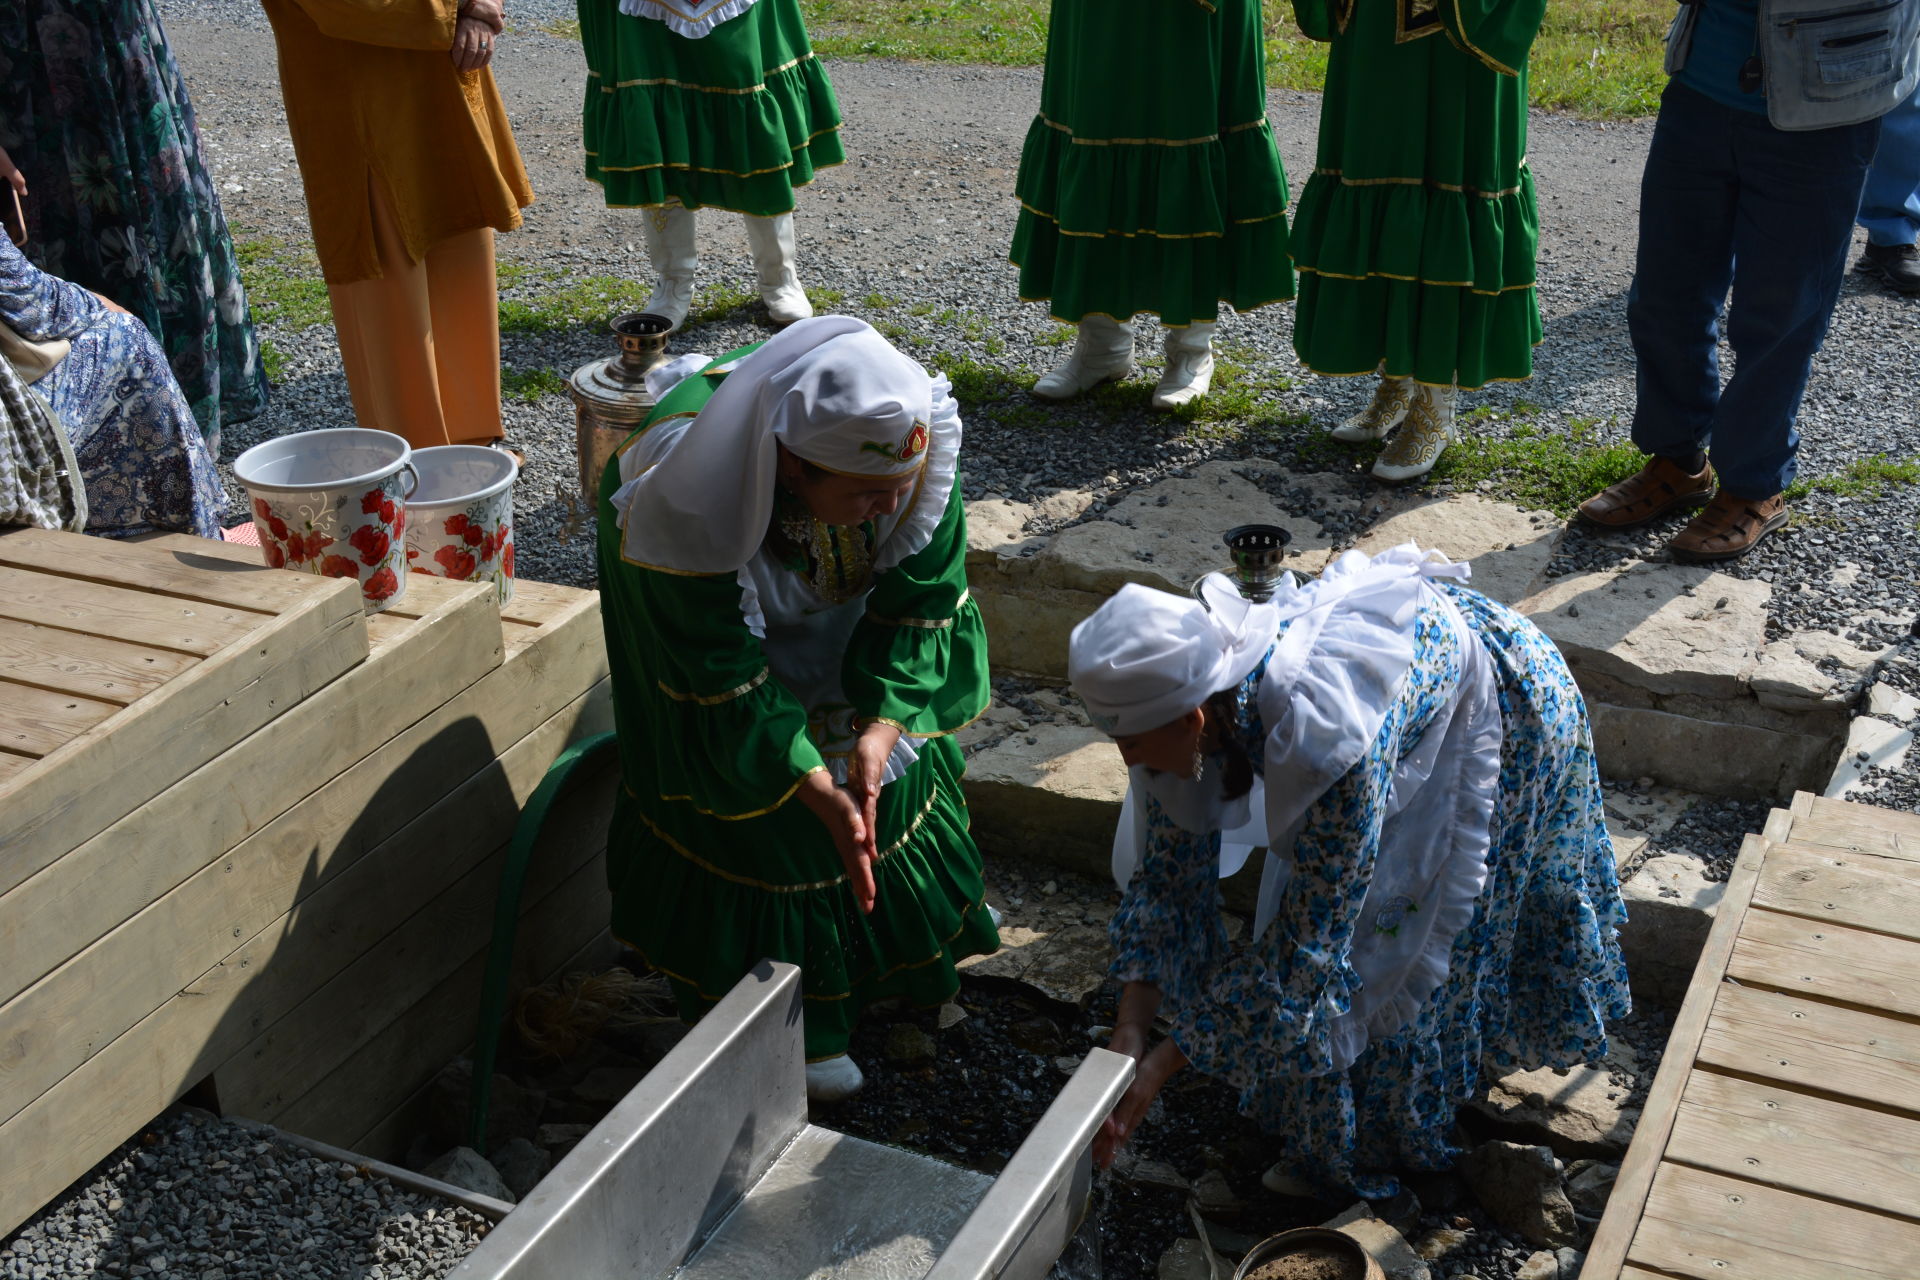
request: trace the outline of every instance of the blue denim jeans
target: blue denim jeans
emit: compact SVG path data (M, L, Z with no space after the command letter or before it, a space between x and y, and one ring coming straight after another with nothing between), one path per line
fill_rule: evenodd
M1878 141L1880 121L1799 133L1775 129L1764 115L1723 106L1679 83L1670 83L1664 93L1643 177L1636 269L1628 300L1629 330L1637 361L1633 442L1646 453L1681 459L1708 448L1724 489L1738 498L1759 499L1779 493L1793 480L1798 437L1794 423L1814 357L1823 342L1844 274L1863 183ZM1720 378L1717 325L1723 306L1736 369L1723 391Z
M1858 218L1872 244L1886 246L1913 244L1920 239L1920 88L1881 120L1882 130L1876 154L1866 180Z

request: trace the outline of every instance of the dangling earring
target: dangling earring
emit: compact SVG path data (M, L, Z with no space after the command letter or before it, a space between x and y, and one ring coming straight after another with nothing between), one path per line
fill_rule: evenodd
M1190 780L1197 782L1204 780L1206 763L1205 757L1198 743L1196 743Z

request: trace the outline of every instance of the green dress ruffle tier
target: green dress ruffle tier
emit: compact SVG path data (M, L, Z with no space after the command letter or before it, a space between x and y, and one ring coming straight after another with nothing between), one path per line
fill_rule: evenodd
M880 793L876 908L861 914L827 828L793 796L804 775L823 766L821 722L835 708L806 706L770 672L762 646L743 619L737 575L691 575L645 569L623 558L612 498L620 483L618 467L609 465L600 490L598 564L624 778L607 842L613 933L670 979L683 1017L695 1021L762 957L794 963L803 970L806 1055L813 1061L843 1053L861 1008L891 996L933 1007L956 994L956 961L998 949L998 936L984 902L981 858L968 833L961 750L950 735L983 712L990 699L984 623L967 593L965 516L957 485L930 545L876 577L844 660L842 683L859 717L896 722L915 740L919 759ZM695 375L671 390L641 428L700 409L717 380Z
M599 184L610 207L653 207L675 199L688 208L713 207L765 218L794 211L794 189L811 181L816 170L844 162L840 111L826 73L811 50L797 0L762 0L696 41L676 34L660 21L621 14L616 0L578 0L581 37L589 68L583 113L586 177Z
M1531 376L1533 347L1543 336L1534 283L1538 225L1532 177L1526 163L1527 55L1544 11L1541 0L1300 0L1295 13L1306 36L1332 42L1318 137L1317 162L1295 210L1291 250L1301 278L1294 331L1299 360L1317 373L1345 376L1384 372L1439 386L1473 387Z
M1264 51L1258 0L1053 0L1041 110L1025 139L1016 190L1021 205L1011 251L1024 301L1050 301L1052 316L1069 324L1095 313L1122 320L1150 312L1172 327L1216 319L1222 300L1241 311L1293 297L1293 278L1288 259L1287 181L1265 112Z

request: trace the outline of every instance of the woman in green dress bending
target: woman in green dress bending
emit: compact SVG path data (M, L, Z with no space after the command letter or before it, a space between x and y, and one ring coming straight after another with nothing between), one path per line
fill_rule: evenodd
M1034 392L1060 401L1133 372L1134 316L1151 312L1166 328L1165 370L1153 396L1155 408L1176 408L1207 392L1213 368L1211 341L1221 301L1241 311L1292 297L1293 278L1287 257L1287 183L1265 111L1264 55L1260 0L1053 0L1041 107L1025 141L1016 187L1021 206L1012 247L1023 301L1050 300L1053 318L1079 327L1070 360L1037 381Z
M763 957L794 963L803 970L809 1096L830 1102L863 1083L846 1045L861 1007L894 996L930 1007L957 991L956 961L999 946L960 789L962 755L950 735L983 712L990 698L983 619L967 594L965 518L956 478L961 425L949 384L899 353L861 320L820 316L716 361L686 356L664 371L671 388L602 479L599 570L625 784L617 803L608 850L614 933L671 980L683 1017L695 1020Z
M839 109L827 76L810 48L798 0L578 0L581 37L589 68L583 115L586 177L602 186L608 207L643 208L643 234L658 281L645 309L681 325L690 307L698 261L694 211L707 206L741 213L762 299L774 324L783 325L813 314L798 278L793 220L795 189L811 181L816 170L843 162Z
M1357 442L1393 435L1372 469L1381 479L1407 480L1429 472L1451 438L1457 389L1529 377L1542 329L1535 292L1537 221L1532 177L1526 165L1527 57L1544 11L1544 0L1295 0L1296 20L1309 38L1331 42L1316 161L1295 213L1291 250L1301 278L1295 322L1295 350L1306 367L1331 376L1381 375L1369 408L1334 430L1335 438Z

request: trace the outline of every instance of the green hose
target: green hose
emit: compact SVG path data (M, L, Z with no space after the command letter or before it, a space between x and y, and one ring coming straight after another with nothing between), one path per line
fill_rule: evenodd
M470 1147L486 1156L484 1144L490 1105L491 1082L504 1018L521 896L532 855L550 809L576 771L584 765L598 764L616 748L616 734L607 731L571 745L554 761L525 806L517 822L503 871L481 1000L473 1065Z

